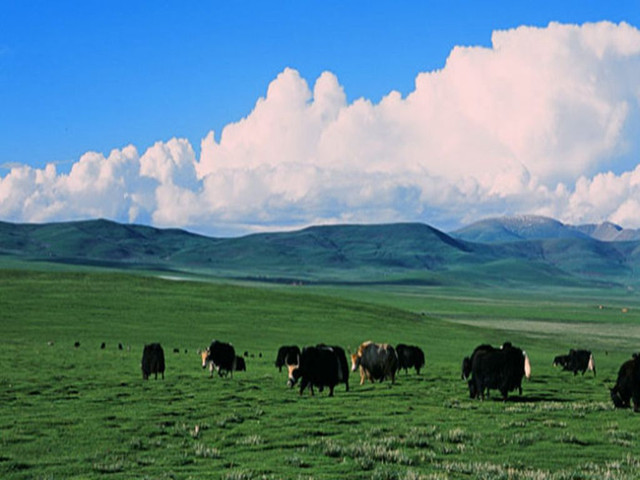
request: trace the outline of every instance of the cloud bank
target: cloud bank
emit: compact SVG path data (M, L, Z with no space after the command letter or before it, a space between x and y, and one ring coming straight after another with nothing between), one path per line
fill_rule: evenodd
M297 227L319 223L420 221L449 229L487 216L524 213L547 215L572 223L611 221L633 228L640 227L640 52L640 31L631 25L603 22L578 26L551 23L547 28L522 27L493 33L491 47L455 47L441 70L419 73L415 80L415 89L405 97L393 90L378 103L362 98L349 103L336 75L325 71L311 87L297 71L288 67L273 80L248 116L225 126L218 136L212 131L201 141L199 157L188 140L176 138L154 144L141 154L134 145L112 151L109 155L86 152L67 173L58 173L53 163L41 170L18 164L0 179L0 218L11 221L38 222L101 217L127 222L147 223L162 227L180 227L215 235Z

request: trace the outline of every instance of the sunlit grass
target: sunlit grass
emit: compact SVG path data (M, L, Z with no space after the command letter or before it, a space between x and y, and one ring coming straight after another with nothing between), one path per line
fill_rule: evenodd
M417 290L411 289L411 302L404 307L394 293L386 307L382 301L371 302L368 292L348 291L337 297L324 290L261 288L159 280L123 275L85 274L40 274L5 272L0 275L2 325L0 387L0 477L5 478L268 478L397 478L402 479L501 478L510 479L635 478L640 462L635 414L614 409L607 395L621 362L631 354L612 337L605 338L595 352L599 375L574 376L551 367L552 355L573 345L538 328L527 328L526 318L540 313L525 294L520 307L517 297L495 307L496 316L519 318L510 330L473 325L472 304L482 305L482 316L490 315L490 300L469 290L462 306L456 297L426 295L422 308L415 309ZM421 375L400 373L394 386L388 382L359 386L354 374L349 393L339 386L333 399L324 392L313 397L285 387L286 373L279 373L273 364L278 346L285 343L312 344L324 341L349 347L369 338L397 343L409 341L425 349L427 366ZM533 378L523 384L524 394L502 403L495 395L483 402L469 399L465 383L460 378L460 360L480 342L500 343L508 338L528 351L533 363ZM247 351L247 372L237 372L233 378L209 378L196 351L214 338L231 340L241 354ZM139 363L144 342L161 341L167 361L166 380L142 381ZM551 323L555 310L566 317L567 304L558 299L545 305ZM602 325L618 328L612 319Z

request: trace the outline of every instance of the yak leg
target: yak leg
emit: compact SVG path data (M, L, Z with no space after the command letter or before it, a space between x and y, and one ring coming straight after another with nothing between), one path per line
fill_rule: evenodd
M299 395L302 396L305 389L308 383L308 381L306 378L302 378L300 385Z

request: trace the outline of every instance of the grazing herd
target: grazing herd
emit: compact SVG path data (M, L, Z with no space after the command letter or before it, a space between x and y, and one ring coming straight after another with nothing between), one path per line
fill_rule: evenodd
M464 357L462 365L462 377L468 380L469 393L471 398L485 398L485 393L492 389L496 389L501 393L503 400L506 400L509 392L516 389L522 396L522 377L530 378L531 369L528 357L524 351L507 342L498 349L486 344L478 346L469 357Z
M635 353L630 360L627 361L620 367L615 387L610 390L611 398L616 408L630 408L630 400L632 400L634 412L640 411L640 354Z
M141 367L143 379L148 379L154 373L156 378L159 372L164 380L165 364L164 350L159 343L152 343L144 346L142 359L141 362Z
M209 347L205 350L201 352L202 364L202 368L204 369L209 365L210 377L213 376L214 369L220 377L228 375L233 376L232 372L236 370L237 362L237 358L234 347L229 343L213 340Z
M299 364L301 352L299 347L294 345L280 347L277 354L275 365L281 373L283 365L288 367Z
M393 384L399 371L414 368L418 375L425 364L425 353L417 346L399 344L395 347L389 344L366 341L359 345L351 357L350 368L344 348L322 344L301 348L296 345L286 345L279 347L274 365L281 371L284 366L288 369L287 385L291 388L298 384L301 396L307 387L312 396L315 388L321 393L326 386L331 397L337 384L345 384L345 390L349 392L349 373L359 371L361 386L368 380L372 383L388 380ZM497 390L505 402L510 392L515 391L522 395L522 380L531 376L531 365L526 352L506 341L500 348L487 344L478 345L469 356L462 358L462 378L467 381L470 398L484 399L490 395L490 390ZM640 412L640 354L635 353L630 360L623 363L619 370L615 386L610 389L611 400L616 408L633 408L635 412ZM230 343L213 340L207 349L200 351L203 369L209 367L210 377L216 372L221 377L228 376L232 379L234 371L246 371L245 359L237 355L234 348ZM589 371L596 375L595 359L591 351L571 349L568 354L555 356L552 365L565 371L584 374ZM159 373L164 380L165 364L164 350L158 342L144 345L141 363L142 377L146 380L153 375L157 378ZM79 348L79 341L73 345ZM103 342L99 348L106 348Z
M587 370L592 371L596 376L596 371L594 359L592 353L587 350L577 350L571 349L568 355L563 355L555 357L553 364L553 366L561 366L564 371L572 371L576 376L578 372L581 372L583 376Z
M398 344L396 347L396 351L398 358L398 369L404 369L407 374L409 368L415 368L417 374L420 374L420 370L425 364L425 359L424 352L419 347L402 344Z
M359 369L360 375L360 385L364 384L366 379L373 383L377 380L381 382L386 379L390 379L393 384L395 381L395 376L398 369L398 356L394 347L388 344L379 344L368 341L361 344L358 348L357 352L351 355L352 365L352 371Z
M304 347L297 359L297 364L288 364L288 378L287 385L291 388L300 380L300 394L302 394L308 385L310 392L313 396L315 386L321 393L324 387L329 387L329 396L333 396L335 386L344 382L347 392L349 389L349 371L345 351L340 347L321 344L314 346Z

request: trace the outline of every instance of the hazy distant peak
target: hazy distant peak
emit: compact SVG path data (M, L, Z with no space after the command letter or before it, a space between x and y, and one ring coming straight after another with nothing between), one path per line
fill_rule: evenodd
M500 243L513 241L542 239L565 238L589 238L601 241L631 241L640 239L640 230L626 229L614 223L607 221L597 224L585 224L576 226L563 223L552 218L536 215L516 215L484 219L450 233L454 237L469 241L488 243Z
M603 241L615 241L619 235L623 228L617 225L610 222L604 222L596 226L596 227L591 235L594 238Z
M524 240L559 238L586 238L587 235L554 219L537 215L520 215L516 216L484 219L452 232L453 236L469 241L488 243L497 243Z
M510 217L506 216L500 218L503 224L515 230L533 230L543 228L560 228L564 226L562 223L552 218L536 215L519 215Z

